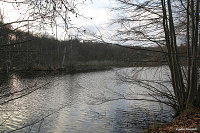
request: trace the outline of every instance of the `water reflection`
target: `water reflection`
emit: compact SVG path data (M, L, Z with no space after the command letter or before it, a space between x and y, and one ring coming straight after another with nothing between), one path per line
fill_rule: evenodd
M43 78L21 79L17 76L13 76L9 83L9 92L18 91L34 84L40 84L51 81L51 84L17 100L15 100L1 106L0 117L0 131L11 131L27 125L27 127L15 132L69 132L86 133L90 132L103 133L116 133L125 132L129 133L136 132L140 132L150 124L155 121L168 121L171 117L168 112L172 110L166 106L162 107L162 112L159 104L140 101L132 101L120 100L108 102L98 105L89 105L87 104L94 100L91 96L103 96L112 98L118 96L116 92L119 92L125 94L130 94L130 88L137 92L145 91L140 88L137 91L137 88L127 83L121 83L116 80L116 70L111 70L113 71L97 72L61 76L51 76ZM133 97L141 97L137 95Z
M14 90L16 90L20 87L21 83L18 76L14 74L13 73L10 77L9 86Z

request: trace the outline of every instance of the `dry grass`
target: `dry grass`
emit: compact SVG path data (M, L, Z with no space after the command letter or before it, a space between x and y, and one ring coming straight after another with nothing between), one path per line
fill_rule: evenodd
M174 119L175 120L171 122L160 126L151 126L144 132L153 133L177 133L175 132L182 133L199 133L200 131L200 109L198 108L195 108L187 110Z

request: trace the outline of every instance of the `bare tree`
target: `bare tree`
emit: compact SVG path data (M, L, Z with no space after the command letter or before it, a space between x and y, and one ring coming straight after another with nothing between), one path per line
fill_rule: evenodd
M189 108L194 106L199 107L200 103L199 98L200 93L199 72L199 51L200 47L199 42L199 0L193 1L195 0L187 1L181 0L177 1L169 0L157 0L153 1L149 0L142 1L124 0L116 0L120 6L113 9L115 10L119 10L122 15L116 20L113 22L120 24L121 28L117 34L119 41L126 42L131 42L132 44L143 45L157 45L160 47L160 51L164 56L168 63L170 74L171 84L173 88L173 93L166 93L166 91L155 90L154 86L147 86L147 81L133 80L132 82L140 84L146 88L150 91L154 92L154 95L150 95L156 100L165 103L162 101L160 101L156 94L166 97L170 102L173 108L175 108L177 112L181 112ZM183 44L187 46L187 54L183 55L179 53L178 45ZM184 36L186 38L185 41L179 39ZM183 63L183 60L187 60L188 63Z
M31 25L36 26L38 27L36 28L48 28L45 26L48 26L54 28L56 27L55 36L56 38L57 36L57 26L61 26L66 32L66 34L69 34L69 30L72 29L77 30L81 27L75 27L72 22L71 24L71 19L74 17L80 17L85 18L82 13L77 9L87 1L83 0L35 0L12 0L14 1L6 0L2 0L2 2L10 4L17 10L20 10L21 8L26 10L25 12L23 11L20 13L23 15L20 19L16 18L16 21L15 21L1 25L2 26L13 24L25 23L24 24L23 26L27 26L27 32L30 28L31 30Z

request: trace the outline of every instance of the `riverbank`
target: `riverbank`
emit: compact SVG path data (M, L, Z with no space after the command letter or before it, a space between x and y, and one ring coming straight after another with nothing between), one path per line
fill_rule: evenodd
M100 71L111 70L112 68L131 67L136 67L147 66L140 62L139 63L133 62L114 61L108 61L104 60L106 61L97 61L79 62L72 62L61 67L62 66L50 66L52 65L46 66L44 65L25 68L13 67L13 68L8 70L2 69L0 69L0 73L2 74L11 73L26 75L30 75L39 76L48 75L67 74L83 73L88 72Z
M113 68L111 67L104 67L98 68L94 67L92 68L86 67L83 69L76 69L73 67L69 68L65 69L67 68L52 69L38 69L22 70L14 70L8 73L7 73L4 71L0 71L0 79L5 79L5 77L9 76L11 74L15 74L19 75L24 78L37 77L51 76L60 75L70 74L83 73L90 72L101 71L110 70Z
M167 133L176 132L193 133L198 133L200 130L200 108L194 108L196 109L187 110L175 118L172 122L161 125L154 124L150 126L147 130L143 131L146 133Z
M146 61L131 62L121 61L110 61L106 60L104 61L97 61L79 62L72 62L67 64L63 66L44 65L37 65L30 67L16 67L14 66L8 69L0 67L0 73L16 73L20 72L25 73L44 73L62 73L69 74L87 72L100 71L105 70L109 70L113 68L130 67L156 67L164 65L165 64L160 64L150 63Z

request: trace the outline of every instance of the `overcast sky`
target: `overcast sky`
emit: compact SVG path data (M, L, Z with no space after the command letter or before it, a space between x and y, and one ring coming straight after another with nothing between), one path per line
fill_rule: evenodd
M88 0L85 4L85 5L79 7L80 13L82 13L87 19L81 17L79 18L72 17L72 22L74 25L75 26L79 27L83 27L87 29L85 39L89 39L89 33L93 32L97 34L98 35L102 34L104 39L107 40L114 34L114 30L112 26L110 26L113 18L114 20L115 15L110 9L115 6L116 6L116 4L114 0ZM2 13L4 14L5 18L4 17L4 22L12 22L23 18L26 13L25 7L21 6L17 7L16 4L14 7L13 5L8 3L0 2L0 8ZM63 39L63 28L61 25L63 24L58 24L62 27L57 27L58 29L58 38ZM42 32L47 32L52 35L55 34L55 26L52 30L52 28ZM41 27L37 27L39 28L34 29L34 32L41 31ZM75 35L78 34L73 32L73 31L70 32L72 32L71 34ZM88 19L91 18L93 19Z

